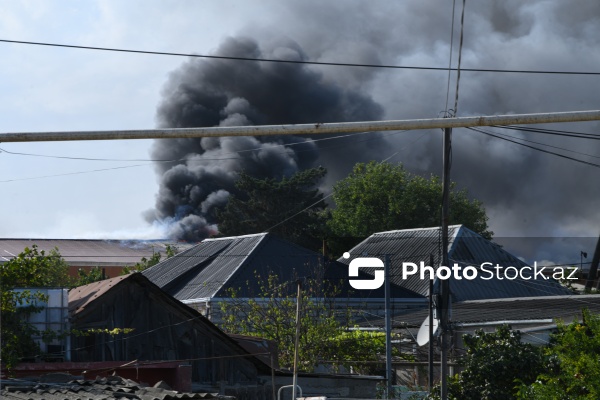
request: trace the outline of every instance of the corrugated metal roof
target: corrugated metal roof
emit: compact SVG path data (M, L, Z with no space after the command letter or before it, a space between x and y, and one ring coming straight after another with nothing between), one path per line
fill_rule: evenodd
M430 266L430 255L432 255L434 268L441 263L441 229L437 227L375 233L349 251L352 256L348 259L341 258L337 260L348 265L353 258L367 255L381 257L388 254L390 261L392 283L425 296L428 294L429 282L423 279L417 274L401 279L402 262L423 263ZM450 285L453 301L460 301L491 298L505 298L572 294L569 290L552 280L513 280L499 279L483 280L481 273L476 280L457 280L452 277ZM463 266L470 265L478 267L486 261L506 267L511 266L518 268L525 267L525 263L499 246L461 225L449 226L449 258L452 263L456 262Z
M213 297L242 265L246 259L256 247L268 234L259 234L225 238L207 239L190 249L166 260L144 271L142 273L158 286L179 300Z
M331 281L348 280L347 266L336 262L329 262L323 267L323 256L317 253L267 233L214 239L206 239L195 247L168 259L142 272L145 276L172 296L180 300L206 299L216 297L229 297L227 290L231 288L237 290L240 297L254 297L259 295L268 275L273 274L278 276L280 282L295 280L299 277L323 277ZM394 287L394 293L406 297L420 297L420 295ZM375 290L368 294L376 298ZM257 274L261 275L261 281L257 281ZM349 294L345 289L344 294Z
M61 255L70 265L81 266L122 266L133 265L140 261L142 257L149 258L157 251L164 256L166 251L166 245L171 245L181 250L189 248L191 244L185 243L164 241L122 240L91 240L69 239L6 239L0 239L0 262L7 261L22 252L26 247L31 248L35 243L39 250L44 250L46 253L57 247Z
M337 260L348 265L353 258L366 256L379 257L389 255L392 283L420 294L426 296L428 291L428 282L421 279L417 276L412 276L403 281L400 273L402 262L413 262L418 263L422 261L429 265L430 254L433 256L433 265L439 265L441 258L441 228L420 228L407 230L398 230L376 233L367 238L349 251L350 259L341 258ZM452 245L460 225L449 226L450 247ZM369 272L366 268L364 272Z
M562 320L568 323L575 318L581 318L581 312L584 307L594 313L600 313L600 295L573 295L569 296L547 296L523 298L514 298L458 302L452 305L452 323L475 323L482 322L553 319ZM427 310L420 310L393 317L394 326L402 326L419 327L427 315ZM378 322L383 325L383 319ZM370 322L375 325L375 320Z

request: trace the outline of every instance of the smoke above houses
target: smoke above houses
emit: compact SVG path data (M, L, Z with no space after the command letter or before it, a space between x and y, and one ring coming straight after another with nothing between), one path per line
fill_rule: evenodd
M205 60L193 59L172 74L165 88L164 99L158 110L158 118L162 127L224 126L257 125L367 120L380 119L384 110L367 95L324 80L321 73L312 70L301 64L258 63L229 60ZM148 220L169 221L169 233L178 239L199 240L217 232L214 210L226 203L231 193L235 193L234 182L238 173L242 170L254 176L280 178L315 165L321 154L320 145L309 138L283 136L279 137L238 137L162 140L155 142L152 152L154 158L162 160L182 160L175 163L159 163L156 168L160 178L160 186L155 209L147 214ZM241 37L227 39L215 54L243 57L306 60L306 56L300 46L289 40L278 43L274 46L263 48L253 39Z
M448 73L436 71L317 66L193 58L173 72L166 83L156 117L160 127L227 126L438 117L446 108ZM197 240L217 231L214 209L226 203L236 177L241 169L258 176L281 177L310 166L323 165L330 172L322 187L327 192L334 181L346 175L356 161L381 160L393 155L392 162L403 162L408 170L424 175L441 173L441 133L437 131L415 131L357 136L341 140L314 141L305 137L265 137L156 140L151 153L155 159L183 161L156 163L160 186L155 208L145 213L148 221L166 223L174 237ZM282 3L273 9L273 24L250 27L223 41L214 54L242 57L441 67L448 66L452 4L418 0L389 4L366 2L324 2L310 1ZM596 169L463 129L454 130L452 179L485 204L496 236L595 236L600 213L592 200L600 197ZM597 71L600 55L596 48L600 30L600 3L592 0L574 0L567 5L559 0L522 2L513 0L502 2L466 2L462 67L469 68L563 71ZM542 74L462 72L460 83L458 116L598 109L600 82L597 76ZM519 132L500 131L506 134L572 150L568 155L592 162L600 153L599 142ZM596 133L600 127L596 122L549 126L554 129ZM448 103L453 104L456 74L452 73ZM455 41L459 33L460 7L457 3ZM457 58L454 46L453 67Z

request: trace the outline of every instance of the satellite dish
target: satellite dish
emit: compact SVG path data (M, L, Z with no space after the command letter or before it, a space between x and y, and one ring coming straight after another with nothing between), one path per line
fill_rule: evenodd
M429 342L429 316L427 316L421 325L417 335L416 341L419 346L423 346ZM439 328L439 320L434 318L433 323L433 335L436 336L438 332Z

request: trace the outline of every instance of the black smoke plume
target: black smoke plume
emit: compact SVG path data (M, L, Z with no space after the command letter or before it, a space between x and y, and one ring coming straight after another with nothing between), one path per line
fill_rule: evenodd
M171 75L164 91L164 98L158 109L159 126L166 128L284 124L370 120L382 118L382 108L368 96L326 81L321 74L299 64L261 63L230 60L204 60L192 59ZM230 194L235 191L234 182L241 169L254 176L280 178L315 165L320 156L319 145L309 138L282 136L278 137L238 137L160 140L155 142L152 152L153 158L164 160L184 160L176 163L159 163L156 168L160 178L160 186L155 209L145 215L150 222L159 221L168 225L169 235L177 239L200 240L217 232L215 209L226 204ZM216 54L256 58L272 58L290 60L305 60L306 56L298 44L288 40L262 49L256 41L246 38L230 38L221 45Z
M196 126L248 120L254 123L346 120L435 118L445 109L449 75L444 71L290 66L236 62L193 61L174 72L166 88L159 114L160 126ZM219 49L220 54L281 57L339 62L447 67L449 62L452 3L435 0L408 0L397 2L366 2L362 0L346 0L342 2L265 0L249 9L248 26L242 33L259 41L260 45L250 40L230 40ZM454 129L452 179L484 203L490 217L490 227L496 236L540 237L597 236L600 219L598 169L463 129ZM211 204L223 201L239 168L266 169L265 175L273 173L272 165L279 165L275 174L319 163L329 169L328 185L348 172L351 165L358 161L381 160L399 152L391 161L402 162L410 172L441 175L441 131L381 134L381 139L328 149L331 142L306 143L307 151L288 149L289 157L276 156L281 164L255 162L246 158L215 163L192 163L193 157L206 158L244 147L239 140L216 140L215 147L188 140L156 144L154 151L159 158L191 157L185 164L158 166L162 187L152 220L178 219L190 215L206 219L205 228L215 223L210 214ZM599 71L600 3L596 0L516 0L496 1L466 2L462 64L463 68L566 71ZM460 81L458 116L591 110L599 108L600 79L596 76L463 72ZM520 132L490 130L579 152L575 153L538 146L598 164L600 142ZM572 124L550 124L543 127L599 134L599 122ZM579 251L593 252L589 247L572 246L556 252L566 262L579 260ZM452 65L456 67L461 5L457 1ZM284 138L272 143L259 139L246 139L264 146L280 146ZM457 75L452 72L449 99L452 107ZM294 42L276 42L281 36L292 38ZM265 14L273 23L265 24Z

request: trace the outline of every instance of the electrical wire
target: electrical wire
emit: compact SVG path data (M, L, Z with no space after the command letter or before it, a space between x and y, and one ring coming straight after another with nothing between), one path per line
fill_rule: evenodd
M513 140L509 139L508 138L491 133L478 128L466 128L493 137L513 143L532 149L538 151L573 161L598 168L600 168L600 164L598 164L582 160L562 154L543 149Z
M106 168L91 170L74 172L58 174L46 175L33 177L19 178L3 180L0 180L0 183L6 183L11 182L31 180L48 178L66 176L85 174L90 173L107 171L123 169L153 165L151 162L146 164L142 164L122 166L116 167Z
M490 127L512 130L529 132L560 136L594 140L600 140L600 134L596 134L576 132L571 131L537 128L521 126L515 126L509 125L505 126L493 125Z
M522 141L552 148L585 156L595 158L599 158L600 160L600 156L595 155L565 148L544 143L530 140L509 135L497 133L495 133L495 134L506 138L518 140Z
M83 171L67 173L48 175L4 180L0 180L0 183L4 183L20 181L40 179L65 176L92 173L120 169L124 169L145 166L154 165L153 163L195 162L218 161L238 159L240 157L222 157L220 158L207 158L185 159L163 160L156 160L149 163L123 166ZM353 145L371 140L379 139L383 137L392 136L405 131L393 131L376 136L337 145L325 146L320 147L319 149L325 149L336 148ZM312 141L322 140L341 139L360 134L365 134L371 132L360 132L347 135L343 135L330 138L317 139ZM260 148L242 150L229 154L233 154L260 150ZM282 144L283 147L288 146L305 144L308 142L301 142L297 143ZM313 149L298 150L294 153L313 151ZM91 161L104 161L101 159L87 159ZM53 158L63 158L62 156L52 157ZM281 151L280 154L285 154L285 151ZM17 154L21 156L26 154Z
M0 148L0 153L4 152L8 154L15 155L38 157L60 159L87 161L136 162L172 162L195 161L188 158L172 159L125 159L103 158L77 157L40 154L17 152L13 152ZM309 139L303 142L291 143L282 143L279 145L286 147L301 145L309 143L348 138L358 135L362 135L372 133L371 131L365 131L363 132L359 132L336 136L316 139ZM226 153L223 155L232 155L261 150L262 150L261 146L255 148ZM205 158L201 160L211 161L222 160L228 160L234 158ZM394 134L398 132L391 132Z
M425 70L440 71L457 70L452 68L442 67L409 66L378 64L344 63L312 61L286 60L263 58L209 55L186 53L149 51L101 47L70 45L54 43L10 40L6 39L0 39L0 42L7 43L31 45L103 51L143 54L152 55L175 56L196 58L219 59L241 61L263 62L312 65L349 67L396 69ZM599 76L600 72L582 71L563 71L541 70L520 70L498 69L470 68L462 68L462 72L482 72L505 73L538 74L565 75L582 75Z
M324 197L318 201L310 205L278 223L263 231L263 233L269 232L271 230L297 216L308 210L321 202L326 199L334 195L333 190L330 194ZM395 153L379 162L382 163L388 160L394 157L403 149L413 144L422 138L426 134L422 134L416 139L403 147ZM404 130L400 132L405 132Z

